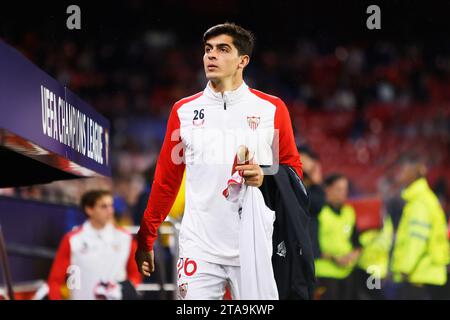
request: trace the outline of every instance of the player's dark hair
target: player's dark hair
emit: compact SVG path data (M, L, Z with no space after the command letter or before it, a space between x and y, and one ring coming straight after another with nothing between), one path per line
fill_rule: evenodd
M233 39L233 44L237 49L239 55L246 55L251 56L253 50L255 38L253 32L249 31L234 23L224 22L226 23L216 25L210 28L204 33L203 38L203 45L211 38L224 34L231 36Z
M340 173L332 173L328 175L327 175L324 180L324 186L327 187L331 186L336 182L341 179L347 179L346 176Z
M112 196L112 195L111 191L107 190L90 190L82 195L80 203L80 207L83 212L86 213L85 209L86 207L90 207L90 208L94 207L98 200L105 196Z

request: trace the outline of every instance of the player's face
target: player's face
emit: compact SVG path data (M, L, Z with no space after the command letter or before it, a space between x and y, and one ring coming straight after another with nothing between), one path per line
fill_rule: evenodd
M114 214L113 199L111 195L106 195L97 200L96 204L92 208L86 207L86 211L91 220L96 224L100 226L103 226L112 221Z
M348 180L344 178L341 178L336 181L330 186L326 188L327 200L331 203L337 205L342 205L347 201L348 195Z
M235 75L239 68L242 68L242 56L240 56L236 47L234 46L232 37L228 35L220 35L209 39L205 44L203 61L205 73L208 80L221 80Z

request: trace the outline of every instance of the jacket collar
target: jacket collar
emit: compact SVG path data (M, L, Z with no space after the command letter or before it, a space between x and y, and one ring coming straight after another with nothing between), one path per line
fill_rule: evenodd
M100 229L96 229L94 228L89 220L87 220L83 225L83 229L92 236L100 238L103 240L108 241L108 242L113 240L114 236L114 230L115 228L113 223L108 223L104 228Z
M236 90L230 91L225 91L222 96L222 92L215 92L212 88L209 80L204 91L204 95L209 98L221 103L225 102L228 106L229 105L236 103L240 100L249 92L247 84L244 81Z
M343 205L337 207L332 205L331 203L327 202L326 201L326 205L335 213L339 215L340 215L342 211Z
M402 191L402 197L405 201L409 201L414 198L419 194L420 194L429 190L429 186L427 181L426 178L419 178Z

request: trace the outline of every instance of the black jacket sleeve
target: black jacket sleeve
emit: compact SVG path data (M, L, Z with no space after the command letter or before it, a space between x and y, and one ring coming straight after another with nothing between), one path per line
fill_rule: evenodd
M359 240L360 236L360 233L357 227L357 224L355 223L352 234L351 240L353 248L356 249L361 248L361 244Z
M320 258L321 254L319 238L319 225L318 216L323 207L325 203L325 195L324 191L320 185L313 184L308 189L308 194L310 199L310 203L309 212L311 217L310 224L310 234L314 257L316 259Z

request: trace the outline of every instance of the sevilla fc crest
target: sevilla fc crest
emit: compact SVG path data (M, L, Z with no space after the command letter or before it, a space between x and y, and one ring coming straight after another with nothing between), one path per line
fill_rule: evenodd
M252 130L256 130L260 122L260 117L251 116L253 117L251 117L247 116L247 122L249 126Z
M181 299L185 299L187 293L188 287L188 283L183 283L179 285L179 295Z

